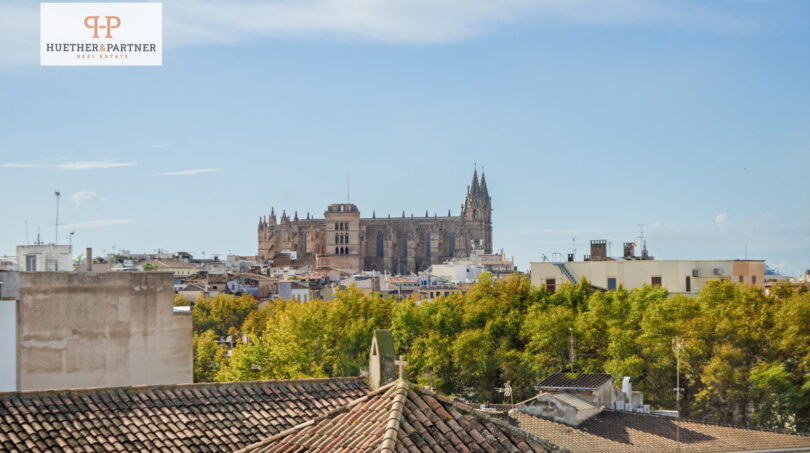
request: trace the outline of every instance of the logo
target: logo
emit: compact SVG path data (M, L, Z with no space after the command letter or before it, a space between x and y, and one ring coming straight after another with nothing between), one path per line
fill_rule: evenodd
M105 66L157 66L162 65L162 3L40 3L41 65L46 66L54 65Z
M105 16L106 22L106 26L104 25L99 26L98 22L100 16L86 16L84 22L85 26L94 30L93 38L99 38L98 31L99 28L107 30L106 38L112 38L111 33L113 28L118 28L120 25L120 18L116 16ZM115 25L112 25L113 21L115 21Z

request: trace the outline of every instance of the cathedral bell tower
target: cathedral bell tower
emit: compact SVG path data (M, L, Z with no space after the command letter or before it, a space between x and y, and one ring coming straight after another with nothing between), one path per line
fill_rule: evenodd
M466 199L462 209L462 218L468 226L473 249L482 249L486 253L492 253L492 242L491 197L489 197L485 176L482 170L480 182L475 168L471 185L467 189Z

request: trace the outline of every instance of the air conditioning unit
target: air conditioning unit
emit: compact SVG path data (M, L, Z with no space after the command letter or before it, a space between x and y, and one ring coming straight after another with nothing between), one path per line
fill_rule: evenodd
M723 273L722 269L720 268L714 268L713 271L714 274L717 275L722 275Z
M698 277L699 275L699 271L696 267L695 269L692 269L692 277Z

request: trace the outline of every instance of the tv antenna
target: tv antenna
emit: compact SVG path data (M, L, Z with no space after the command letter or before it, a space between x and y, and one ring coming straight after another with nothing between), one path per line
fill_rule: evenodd
M58 244L58 238L59 216L59 205L60 197L61 193L58 190L54 192L56 197L56 211L55 232L55 240L54 245Z

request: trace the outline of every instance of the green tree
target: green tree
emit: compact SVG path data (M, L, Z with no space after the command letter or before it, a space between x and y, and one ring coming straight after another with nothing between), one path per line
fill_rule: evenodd
M194 382L213 382L220 369L226 362L227 358L226 353L226 349L217 343L217 336L212 329L199 334L195 334L193 340L193 374Z
M192 310L194 330L197 334L211 329L219 336L224 336L239 330L244 322L250 314L258 309L258 305L253 297L248 294L237 296L225 294L219 294L214 297L202 296L196 301Z

